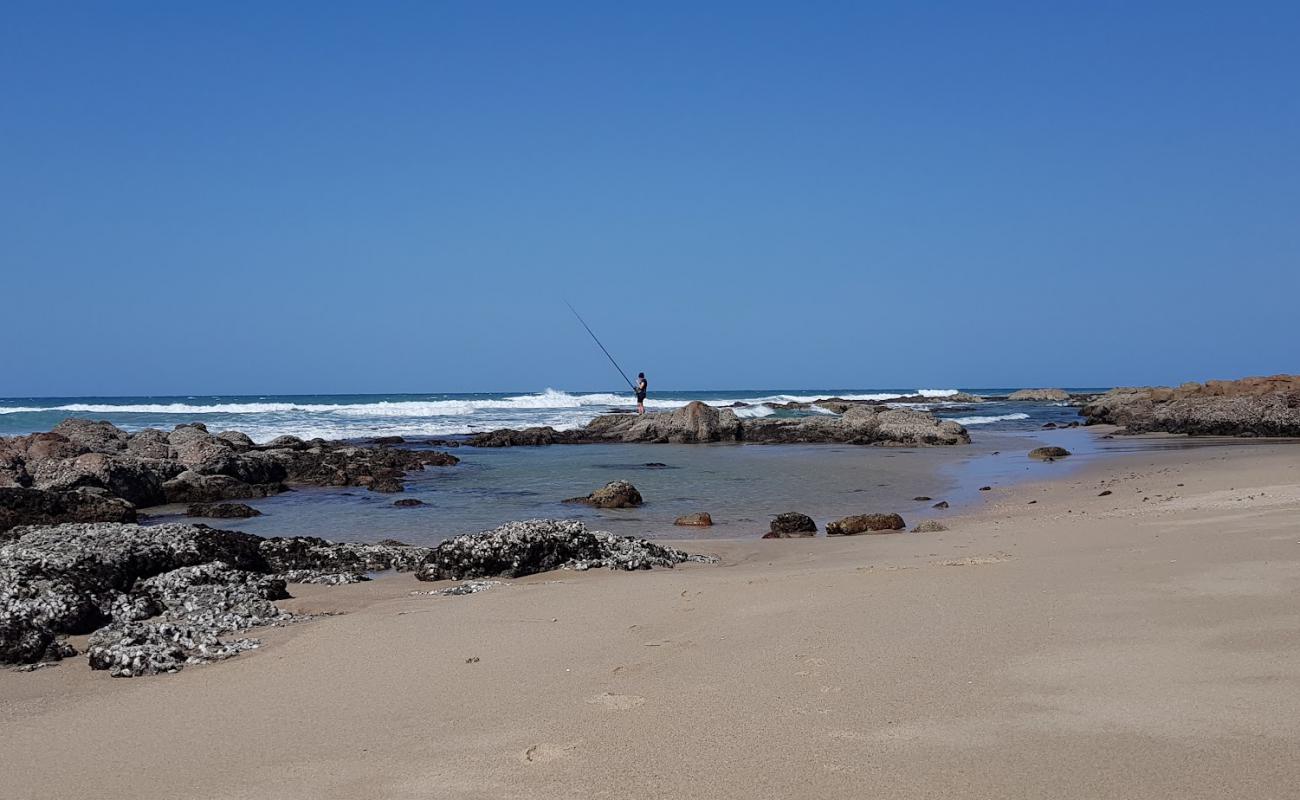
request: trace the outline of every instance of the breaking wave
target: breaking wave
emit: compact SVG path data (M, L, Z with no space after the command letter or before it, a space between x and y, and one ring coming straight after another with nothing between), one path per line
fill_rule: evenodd
M1027 419L1030 417L1027 413L1015 413L992 416L973 416L953 418L951 421L953 421L964 426L981 425L1005 421L1011 421Z

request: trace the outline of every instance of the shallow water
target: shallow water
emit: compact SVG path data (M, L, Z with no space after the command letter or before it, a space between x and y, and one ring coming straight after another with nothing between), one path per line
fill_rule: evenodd
M1007 484L1066 472L1100 452L1090 431L1078 430L980 434L969 447L894 448L829 445L688 445L618 444L495 449L459 448L460 465L412 474L402 495L381 495L361 489L305 489L250 502L265 515L245 520L215 520L210 524L264 535L314 535L334 539L369 541L394 537L412 544L433 544L455 534L489 529L507 521L538 517L579 518L598 530L655 538L730 538L762 535L773 514L788 511L807 513L822 527L830 520L855 513L898 512L909 523L950 515L980 498L979 486ZM638 509L601 510L561 502L564 498L583 495L616 478L631 480L646 500ZM1062 443L1079 456L1047 465L1027 459L1027 451L1044 443ZM675 527L674 518L696 511L709 511L716 525L705 529ZM395 499L417 498L427 505L411 508L394 507ZM943 499L953 506L944 512L930 506Z

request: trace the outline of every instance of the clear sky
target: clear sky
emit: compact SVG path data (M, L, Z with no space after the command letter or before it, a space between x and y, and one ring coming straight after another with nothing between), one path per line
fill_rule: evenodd
M629 372L644 369L659 388L1112 385L1300 370L1300 2L1102 2L600 3L8 2L0 10L0 396L58 395L613 389L621 382L561 303L573 301Z

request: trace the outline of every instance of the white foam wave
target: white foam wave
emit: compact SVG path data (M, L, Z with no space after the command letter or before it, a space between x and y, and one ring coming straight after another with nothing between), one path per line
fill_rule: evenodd
M935 398L939 398L952 396L958 394L960 390L954 389L918 389L916 394L924 397Z
M1010 421L1028 419L1029 415L1025 413L1019 413L991 416L974 416L954 418L953 421L964 426L980 425L993 423L1003 421Z
M769 416L776 413L774 409L767 406L760 405L732 409L737 417L748 418L756 418Z

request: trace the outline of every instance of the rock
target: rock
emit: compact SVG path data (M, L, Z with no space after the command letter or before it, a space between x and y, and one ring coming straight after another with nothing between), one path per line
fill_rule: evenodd
M855 535L867 533L888 533L905 529L905 524L900 515L892 513L888 514L874 513L849 516L827 524L826 529L827 536L850 535Z
M1065 390L1057 388L1040 388L1038 389L1021 389L1013 392L1006 398L1010 401L1025 401L1058 402L1068 400L1070 396Z
M814 536L817 530L816 523L809 516L796 512L787 512L776 515L771 521L768 533L762 538L801 538Z
M160 430L151 428L147 428L128 435L127 449L128 453L139 458L156 459L169 459L171 451L167 433Z
M1102 490L1098 495L1099 497L1103 497L1111 495L1113 492L1110 490Z
M409 507L416 507L425 505L424 502L416 498L403 498L396 501L392 504L396 507L408 508Z
M714 558L695 556L641 539L588 530L582 522L574 520L531 520L509 523L492 531L455 537L436 546L416 573L417 579L429 581L495 577L516 577L563 568L582 570L600 567L625 570L646 569L656 566L670 567L688 561L712 562Z
M0 488L0 541L4 538L3 533L19 525L45 525L63 522L136 522L136 509L131 503L93 489L77 489L69 491L51 491L20 487Z
M639 492L629 481L618 480L609 483L585 497L578 497L567 499L563 502L588 505L593 507L610 509L638 507L644 503Z
M847 405L843 413L836 415L818 415L796 418L739 418L729 409L717 409L697 401L669 412L656 412L643 415L608 414L597 417L582 428L560 432L551 428L505 429L471 436L470 443L481 448L520 445L578 444L613 442L685 443L740 441L755 443L843 443L918 446L923 445L948 445L969 443L969 435L961 425L949 420L940 420L927 411L871 405Z
M404 485L400 479L393 477L380 477L373 480L368 487L370 491L382 493L399 493L404 492Z
M91 452L107 454L119 453L127 449L129 438L127 434L107 421L95 421L73 418L68 418L57 424L50 432L61 436L81 448L81 452Z
M139 507L145 507L165 502L164 482L183 471L183 466L165 460L143 459L128 455L109 455L99 452L89 452L70 459L65 458L28 462L27 467L35 488L57 491L66 491L79 488L96 488L103 489Z
M262 515L260 511L243 503L236 503L222 502L220 503L194 503L189 505L186 512L187 516L207 518L248 518Z
M411 545L403 541L390 538L382 539L374 544L385 547L410 547ZM404 502L403 500L395 501L395 505Z
M237 452L246 452L256 447L255 442L248 436L241 432L232 430L219 432L216 437Z
M991 491L992 487L990 486L983 486L979 488L979 491Z
M31 663L50 656L60 636L90 632L110 620L120 595L132 593L137 582L181 567L221 560L232 569L266 569L266 563L257 550L257 537L191 525L161 525L148 527L115 523L74 523L47 527L24 527L13 530L17 537L0 547L0 663Z
M162 485L166 502L171 503L209 503L232 499L248 499L266 497L278 493L283 487L278 484L268 485L251 485L226 475L206 475L191 471L186 471Z
M711 516L708 512L697 512L678 517L673 524L679 526L698 527L705 527L712 526L713 522Z
M303 578L348 573L361 575L382 570L412 571L420 567L430 552L429 548L387 544L339 543L314 537L267 538L259 543L259 551L273 572L284 574L290 582L303 582Z
M946 526L939 522L934 520L924 520L912 529L912 533L924 533L941 532L949 530Z
M928 496L917 496L912 499L917 502L929 502L932 498Z
M1276 375L1269 377L1255 377L1232 381L1210 381L1203 384L1190 383L1174 388L1116 388L1084 404L1080 411L1087 424L1107 423L1123 426L1131 433L1162 432L1204 435L1286 437L1300 436L1300 375Z
M372 442L377 445L388 445L401 444L405 443L405 439L401 436L381 436L372 438Z
M1048 422L1040 426L1044 429L1054 429L1058 427L1055 422Z
M941 501L933 504L932 508L939 509L945 509L949 508L949 503L946 501Z
M264 449L279 449L294 450L303 449L307 447L306 443L298 437L290 435L282 435L273 439L264 446Z
M1028 453L1028 457L1033 459L1050 461L1072 455L1069 451L1064 448L1053 446L1035 448Z
M564 438L553 427L533 427L520 430L510 429L502 429L473 435L468 439L468 444L475 447L483 447L538 446L555 444Z

